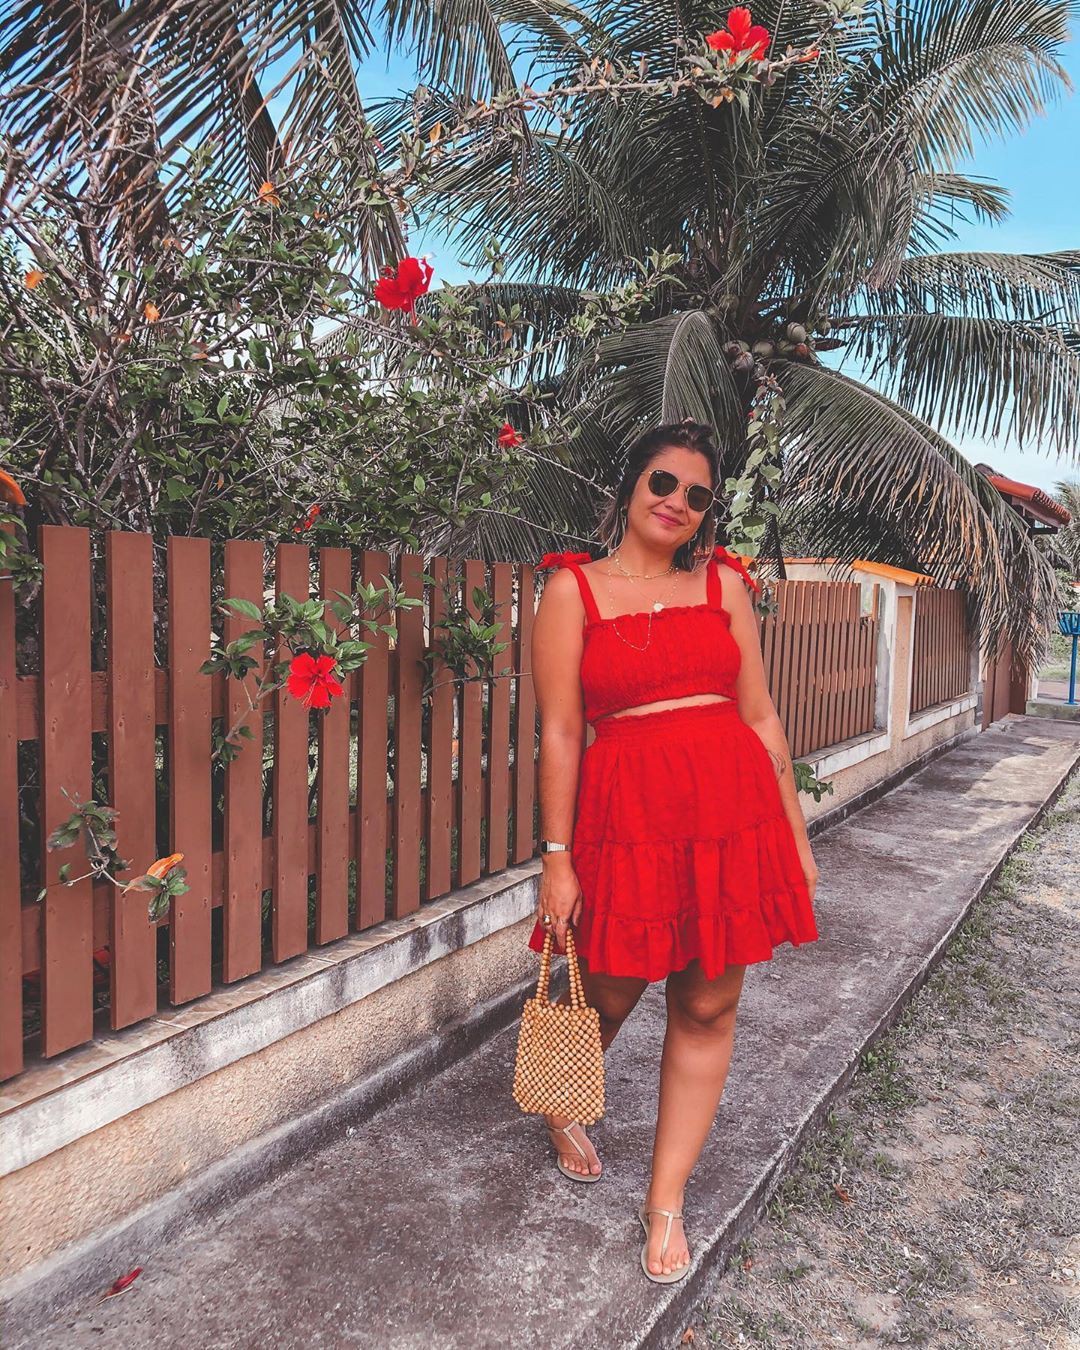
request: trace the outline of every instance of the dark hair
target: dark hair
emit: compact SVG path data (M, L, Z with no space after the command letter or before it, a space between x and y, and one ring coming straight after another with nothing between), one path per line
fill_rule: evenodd
M609 553L617 546L625 531L627 506L640 476L659 453L672 446L684 447L704 456L709 466L710 486L716 491L720 474L719 453L713 441L713 427L688 418L679 423L661 425L641 435L628 452L624 468L614 495L605 508L597 524L597 535ZM715 543L716 525L714 510L709 510L705 515L695 534L675 551L674 565L682 570L692 570L701 555L711 553Z

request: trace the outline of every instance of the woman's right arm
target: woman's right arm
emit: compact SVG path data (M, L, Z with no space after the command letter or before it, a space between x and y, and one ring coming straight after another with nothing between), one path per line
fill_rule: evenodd
M532 628L531 666L540 720L539 788L540 837L570 844L572 839L580 764L585 743L586 727L580 674L584 611L575 578L569 569L560 569L547 579ZM538 917L549 913L555 920L554 930L559 950L564 950L567 922L578 923L582 893L568 851L542 855L542 871L539 894Z

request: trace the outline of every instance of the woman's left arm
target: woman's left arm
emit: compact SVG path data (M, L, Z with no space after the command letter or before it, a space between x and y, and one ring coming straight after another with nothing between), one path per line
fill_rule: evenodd
M723 586L723 603L730 616L730 628L741 652L741 665L736 687L739 714L743 721L756 732L767 749L774 768L784 809L793 831L811 899L814 897L818 875L795 782L791 755L784 729L769 692L761 654L759 629L746 585L733 570L721 567Z

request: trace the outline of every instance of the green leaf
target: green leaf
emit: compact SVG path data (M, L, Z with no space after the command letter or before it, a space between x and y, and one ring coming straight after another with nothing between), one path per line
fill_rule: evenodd
M237 614L258 621L262 619L262 612L254 603L246 599L230 598L222 602L223 607L232 609Z

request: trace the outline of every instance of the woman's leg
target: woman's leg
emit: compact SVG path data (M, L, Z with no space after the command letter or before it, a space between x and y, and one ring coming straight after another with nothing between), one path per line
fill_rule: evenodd
M600 1013L601 1043L606 1052L623 1023L638 1001L647 986L647 981L628 977L619 977L589 972L586 961L579 956L579 963L586 1002ZM598 1174L601 1170L600 1162L582 1127L573 1131L573 1136L584 1149L587 1156L583 1159L565 1135L551 1136L567 1168L583 1173ZM544 1120L554 1128L570 1125L570 1117L549 1114ZM565 992L556 1002L563 1004L569 1003L569 994Z
M718 979L706 981L696 960L688 967L667 977L667 1027L661 1063L660 1090L651 1182L645 1206L681 1212L685 1184L700 1154L716 1114L731 1060L737 1006L746 966L729 966ZM664 1216L651 1216L647 1263L653 1274L669 1273L686 1265L690 1259L682 1224L673 1222L668 1247L661 1263L660 1254L666 1223Z

